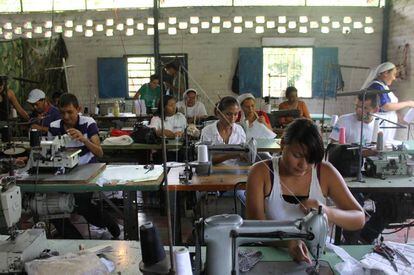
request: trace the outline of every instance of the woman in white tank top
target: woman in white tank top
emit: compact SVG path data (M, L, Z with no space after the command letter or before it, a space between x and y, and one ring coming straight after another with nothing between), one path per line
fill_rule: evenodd
M311 208L316 209L321 205L329 221L349 231L360 230L363 226L365 221L364 212L349 190L345 182L339 173L331 164L322 162L324 154L324 147L322 139L316 127L310 119L296 119L287 127L282 143L282 153L281 157L259 162L251 168L247 182L247 218L258 220L270 219L275 220L295 220L304 216ZM290 254L294 260L311 262L305 244L301 241L289 241L288 246ZM326 206L326 199L328 195L336 205L336 208Z

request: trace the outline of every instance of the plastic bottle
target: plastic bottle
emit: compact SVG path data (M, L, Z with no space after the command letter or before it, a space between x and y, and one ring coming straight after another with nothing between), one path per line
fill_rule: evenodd
M118 101L115 101L114 104L113 108L114 110L113 109L114 115L115 117L119 117L120 115L120 109Z

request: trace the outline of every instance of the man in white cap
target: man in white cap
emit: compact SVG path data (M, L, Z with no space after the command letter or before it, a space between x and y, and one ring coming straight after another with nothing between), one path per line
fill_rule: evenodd
M188 123L194 123L198 120L203 119L208 116L207 115L205 105L201 102L197 100L197 91L193 89L188 89L184 92L183 96L183 100L177 103L177 107L179 111L185 115Z
M32 129L36 129L42 132L42 135L46 135L50 126L51 122L61 119L60 113L58 109L52 105L50 103L46 98L45 94L42 90L38 89L33 89L29 94L27 101L29 103L33 106L34 111L30 116L30 121L32 122L31 127Z

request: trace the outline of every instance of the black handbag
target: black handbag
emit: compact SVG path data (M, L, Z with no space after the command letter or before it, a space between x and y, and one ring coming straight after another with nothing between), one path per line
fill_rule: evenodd
M353 177L357 176L358 171L359 153L357 146L349 144L339 144L331 143L326 147L325 158L327 155L329 161L339 172L343 177Z
M131 138L133 139L135 143L154 144L158 143L159 140L156 134L156 132L155 128L149 127L140 123L138 123L134 125L134 130L131 134Z

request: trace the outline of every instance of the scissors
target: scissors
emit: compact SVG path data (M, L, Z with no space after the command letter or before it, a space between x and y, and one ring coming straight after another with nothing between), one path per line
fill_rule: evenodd
M411 262L397 249L394 249L388 246L384 243L381 243L380 246L382 247L389 253L394 257L396 256L397 257L407 266L411 266Z
M379 245L375 245L373 249L373 252L378 254L382 256L388 260L391 264L393 268L397 273L398 271L398 269L396 264L394 260L394 256L393 253L389 252L391 251L391 249L381 244Z
M149 171L154 170L154 164L148 164L144 166L144 169L148 169L144 174L148 173Z

